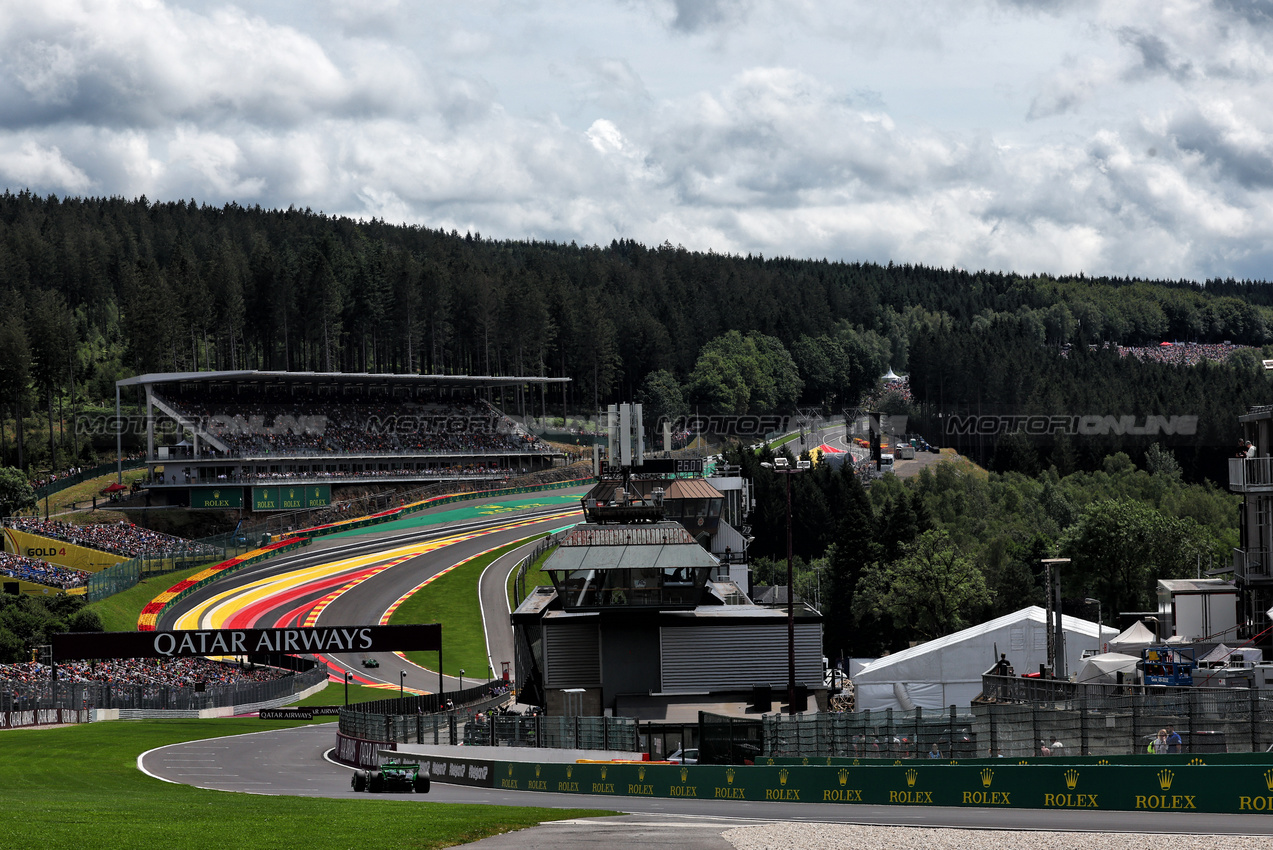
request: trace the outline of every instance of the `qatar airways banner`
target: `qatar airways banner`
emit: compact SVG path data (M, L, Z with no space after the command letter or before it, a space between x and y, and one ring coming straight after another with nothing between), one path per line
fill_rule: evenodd
M386 626L336 626L305 628L233 629L53 634L51 638L53 661L86 659L133 658L167 658L197 656L278 654L335 654L347 652L434 651L441 650L441 624Z

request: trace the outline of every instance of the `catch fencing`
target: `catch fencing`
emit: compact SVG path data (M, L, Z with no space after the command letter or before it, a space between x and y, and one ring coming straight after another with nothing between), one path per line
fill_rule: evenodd
M1179 753L1261 753L1273 749L1273 695L1255 689L1179 688L1154 692L1119 693L1113 685L1105 693L1093 688L1083 696L1046 702L978 704L964 710L867 711L852 713L786 716L774 715L764 717L764 753L765 757L913 759L930 757L934 750L943 758L1069 756L1115 756L1144 753L1159 731L1171 727L1181 738Z
M394 743L502 746L605 750L635 752L640 750L637 721L629 718L597 717L558 717L505 715L494 712L511 698L503 684L485 684L464 690L363 703L340 709L339 732L348 738Z

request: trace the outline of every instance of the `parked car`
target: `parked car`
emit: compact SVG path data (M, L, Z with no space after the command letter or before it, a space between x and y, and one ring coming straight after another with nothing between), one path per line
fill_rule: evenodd
M698 748L690 748L688 749L679 749L669 756L667 761L677 763L690 765L698 763Z

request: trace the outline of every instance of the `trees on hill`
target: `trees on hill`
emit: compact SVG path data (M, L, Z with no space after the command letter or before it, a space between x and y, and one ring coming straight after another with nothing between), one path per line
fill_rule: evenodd
M59 198L7 192L0 196L0 288L11 307L0 323L0 375L0 401L13 417L39 410L47 424L50 402L108 401L117 377L147 371L242 368L566 376L572 379L561 398L540 397L540 407L583 409L634 398L652 374L701 409L754 413L795 404L853 407L888 367L910 375L914 422L929 436L1006 470L1020 464L1096 470L1105 454L1124 449L1138 460L1153 440L1059 440L997 458L998 436L943 439L952 412L1199 416L1198 432L1172 446L1185 477L1218 476L1237 414L1248 404L1273 402L1268 380L1251 368L1146 365L1089 343L1155 344L1163 339L1262 346L1273 340L1273 296L1267 283L1150 281L1032 276L899 265L731 256L617 240L605 247L487 239L475 234L332 217L313 212L104 198ZM24 449L21 465L49 465L47 439ZM53 449L64 465L76 447L59 426ZM17 440L33 422L27 417L12 446L0 439L0 460L17 461Z

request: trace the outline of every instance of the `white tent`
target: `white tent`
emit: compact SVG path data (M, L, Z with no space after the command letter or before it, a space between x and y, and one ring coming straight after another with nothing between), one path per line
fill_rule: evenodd
M1139 656L1140 650L1159 643L1154 632L1145 626L1141 621L1138 621L1108 642L1108 651Z
M1117 684L1117 673L1124 673L1124 681L1131 683L1136 681L1136 667L1139 657L1111 652L1088 657L1084 660L1076 678L1076 683L1099 684Z
M888 372L880 378L882 380L891 383L900 381L904 379L904 376L898 376L890 367Z
M950 705L967 706L982 690L981 676L997 661L996 651L1006 654L1017 675L1038 670L1047 660L1046 612L1042 607L1032 606L990 621L878 659L864 666L853 679L857 710L929 708L940 709ZM1082 650L1095 648L1103 637L1115 635L1116 629L1102 626L1099 636L1097 623L1063 615L1062 622L1065 639L1066 670L1071 672L1079 670Z

